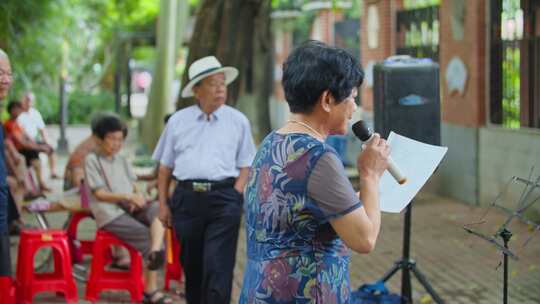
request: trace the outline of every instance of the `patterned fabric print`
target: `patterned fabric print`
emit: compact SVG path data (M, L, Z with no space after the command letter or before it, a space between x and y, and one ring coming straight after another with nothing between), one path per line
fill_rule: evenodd
M295 134L281 135L273 132L265 138L256 157L251 170L245 196L246 200L245 209L248 259L240 303L348 303L350 290L348 269L350 252L327 221L333 214L324 214L307 194L307 182L311 171L320 157L327 151L335 152L330 147L305 134Z

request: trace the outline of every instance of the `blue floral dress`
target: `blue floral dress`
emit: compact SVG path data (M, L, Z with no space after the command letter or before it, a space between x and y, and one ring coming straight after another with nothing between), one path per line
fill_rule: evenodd
M247 243L247 261L240 303L348 303L350 295L349 276L349 261L350 251L334 231L328 220L346 213L361 206L360 202L345 212L329 214L318 207L317 202L308 196L307 185L310 174L318 160L326 152L336 153L331 147L306 134L295 133L285 135L272 132L263 141L252 166L245 195L245 208Z

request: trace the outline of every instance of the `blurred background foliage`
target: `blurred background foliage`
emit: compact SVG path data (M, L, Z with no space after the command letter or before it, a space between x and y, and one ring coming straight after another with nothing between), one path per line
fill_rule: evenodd
M114 110L114 75L117 50L122 47L121 42L132 33L155 33L159 6L159 0L0 0L0 47L10 55L14 76L14 85L10 93L10 99L19 99L25 91L32 90L36 96L36 105L43 115L46 123L59 123L59 88L62 71L67 75L67 83L69 124L89 123L89 112L100 110ZM309 38L310 28L314 18L314 12L302 11L302 6L313 1L303 0L267 0L271 2L273 11L286 10L295 10L302 13L290 26L294 34L294 44L299 43ZM151 71L154 66L156 51L154 45L140 45L131 50L131 54L137 65ZM352 0L354 9L347 10L345 14L360 14L361 0ZM194 15L203 0L189 0L190 8L190 16ZM176 71L177 77L183 72L185 63L179 62ZM339 1L329 0L336 5Z
M47 123L58 123L59 81L62 69L66 71L68 82L69 110L69 123L88 123L88 112L99 110L113 110L114 100L112 92L114 64L114 55L124 34L130 32L154 32L160 1L152 0L47 0L42 1L26 0L2 0L0 4L0 45L10 56L15 77L10 99L17 99L27 90L35 91L37 99L37 105ZM136 52L137 59L152 61L155 53L151 50ZM193 6L198 2L191 0Z

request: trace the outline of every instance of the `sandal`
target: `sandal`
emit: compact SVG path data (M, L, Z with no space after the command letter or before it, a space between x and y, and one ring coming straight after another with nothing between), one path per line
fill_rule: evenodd
M158 251L153 251L149 254L148 259L148 264L147 266L148 270L154 271L160 269L163 265L165 260L164 256L164 252L165 251L162 250Z
M149 293L144 292L143 295L143 299L142 303L145 304L168 304L173 303L173 300L165 294L158 289L154 291Z

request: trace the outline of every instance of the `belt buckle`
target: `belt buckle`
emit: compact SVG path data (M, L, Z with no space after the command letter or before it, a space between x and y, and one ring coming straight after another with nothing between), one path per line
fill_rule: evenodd
M211 183L203 182L194 182L192 183L193 191L198 192L207 192L211 190Z

